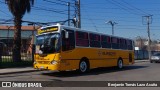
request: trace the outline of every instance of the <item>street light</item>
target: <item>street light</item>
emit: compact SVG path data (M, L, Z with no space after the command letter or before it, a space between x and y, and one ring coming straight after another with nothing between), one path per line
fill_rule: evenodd
M104 23L109 24L112 26L112 35L114 35L114 25L119 23L114 22L110 20L110 21Z

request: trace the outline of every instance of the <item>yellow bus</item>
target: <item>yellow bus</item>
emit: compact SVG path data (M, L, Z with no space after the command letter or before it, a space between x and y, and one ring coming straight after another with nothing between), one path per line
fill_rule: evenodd
M83 73L88 71L91 69L101 67L109 67L116 66L121 69L125 65L133 64L134 62L134 58L133 41L130 39L113 36L101 33L94 32L83 30L76 28L58 24L56 25L43 27L38 30L38 34L36 36L36 52L34 56L35 59L34 64L34 69L53 70L63 71L70 70L78 70Z

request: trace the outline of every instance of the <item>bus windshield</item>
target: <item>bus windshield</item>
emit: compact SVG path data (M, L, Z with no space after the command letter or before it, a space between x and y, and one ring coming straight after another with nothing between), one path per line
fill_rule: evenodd
M56 33L51 33L49 34L41 35L37 36L36 45L36 53L43 54L56 53L60 51L60 44L61 46L60 41L60 34Z

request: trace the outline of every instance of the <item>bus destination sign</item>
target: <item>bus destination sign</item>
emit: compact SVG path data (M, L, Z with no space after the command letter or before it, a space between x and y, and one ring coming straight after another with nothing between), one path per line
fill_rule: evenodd
M58 27L51 27L47 28L41 29L38 30L38 34L46 33L49 32L58 31Z

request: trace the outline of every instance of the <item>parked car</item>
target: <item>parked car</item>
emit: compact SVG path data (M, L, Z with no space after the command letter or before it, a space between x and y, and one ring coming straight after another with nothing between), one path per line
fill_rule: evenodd
M157 62L155 63L160 62L160 53L154 53L151 57L150 63L151 61L151 63L155 62Z

